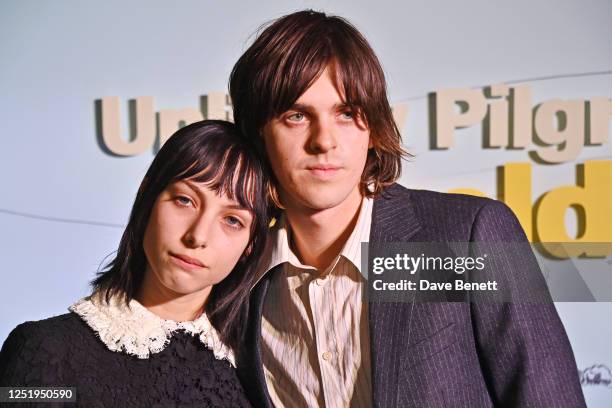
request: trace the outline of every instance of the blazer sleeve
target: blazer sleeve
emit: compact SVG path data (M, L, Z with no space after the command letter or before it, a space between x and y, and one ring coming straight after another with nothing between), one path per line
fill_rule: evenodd
M511 301L497 302L471 302L470 307L478 354L487 385L496 407L586 407L578 375L575 359L566 332L550 297L536 302L525 302L520 293L511 293ZM529 248L526 236L512 211L503 203L489 200L477 213L471 230L471 242L493 244L503 249L505 242L507 248L487 264L487 268L494 268L494 276L528 282L529 287L545 285L534 255ZM529 277L524 274L535 271Z

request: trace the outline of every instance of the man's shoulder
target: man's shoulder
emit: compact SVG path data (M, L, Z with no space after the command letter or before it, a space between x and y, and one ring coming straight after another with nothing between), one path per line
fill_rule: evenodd
M388 201L393 201L410 200L411 204L415 206L419 209L426 207L430 209L444 209L448 207L456 208L460 207L476 211L486 205L489 205L500 202L489 198L463 194L449 193L420 189L414 189L408 188L396 183L394 183L381 193L377 200Z
M391 218L394 223L413 222L409 218L414 218L433 240L436 236L442 237L446 240L468 241L474 229L478 229L483 225L497 221L501 224L517 224L515 215L503 202L484 197L480 197L462 194L448 193L407 188L398 184L393 184L375 199L373 222L375 224ZM393 213L393 217L388 216Z

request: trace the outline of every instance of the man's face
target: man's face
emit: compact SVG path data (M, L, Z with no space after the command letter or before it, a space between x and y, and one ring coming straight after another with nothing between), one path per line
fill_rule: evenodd
M353 202L358 203L361 199L359 184L366 161L368 149L371 145L369 131L363 123L343 102L341 96L332 81L328 67L314 83L301 95L290 109L268 122L264 128L263 135L268 157L278 182L281 202L288 210L293 209L301 211L314 212L345 205Z

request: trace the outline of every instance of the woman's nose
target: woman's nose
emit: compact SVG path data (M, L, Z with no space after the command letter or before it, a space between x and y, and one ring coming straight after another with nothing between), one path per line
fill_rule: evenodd
M212 220L208 219L205 215L201 215L194 219L190 226L183 236L183 240L185 245L191 248L207 247L210 234L210 229L212 224Z

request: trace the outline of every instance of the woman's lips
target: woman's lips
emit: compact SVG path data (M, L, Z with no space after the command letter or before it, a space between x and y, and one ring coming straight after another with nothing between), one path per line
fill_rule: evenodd
M170 253L171 259L180 266L185 268L192 269L198 269L203 268L206 266L198 260L194 258L189 257L185 255Z

